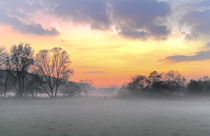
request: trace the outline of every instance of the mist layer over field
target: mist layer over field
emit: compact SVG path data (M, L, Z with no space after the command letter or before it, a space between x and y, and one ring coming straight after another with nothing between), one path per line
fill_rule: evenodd
M199 100L158 100L146 99L124 100L107 97L92 97L84 96L82 97L59 99L28 100L12 100L0 101L0 135L3 136L205 136L210 135L210 99L207 98Z

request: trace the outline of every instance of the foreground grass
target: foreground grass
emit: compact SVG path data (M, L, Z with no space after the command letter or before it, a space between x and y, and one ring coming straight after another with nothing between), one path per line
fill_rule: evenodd
M0 106L0 136L142 136L176 136L180 135L201 136L205 136L210 134L210 103L209 99L195 100L155 100L149 99L133 100L125 99L127 100L105 97L75 97L77 98L66 99L50 99L32 100L28 99L24 100L18 100L10 99L12 100L1 101Z

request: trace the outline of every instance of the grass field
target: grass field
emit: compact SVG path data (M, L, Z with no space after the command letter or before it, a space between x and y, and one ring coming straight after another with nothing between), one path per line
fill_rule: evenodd
M0 101L0 136L206 136L210 135L210 99L194 100L138 100L123 100L114 98L94 97L77 97L79 98L59 99L27 100L12 100Z

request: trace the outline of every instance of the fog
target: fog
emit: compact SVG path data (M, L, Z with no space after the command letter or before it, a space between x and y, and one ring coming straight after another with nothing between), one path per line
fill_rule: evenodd
M194 99L190 99L186 100L182 99L147 99L143 98L133 99L120 99L115 97L105 96L107 97L97 96L81 96L79 97L35 100L29 99L22 100L9 99L0 101L0 135L3 136L180 136L206 136L210 134L210 98Z

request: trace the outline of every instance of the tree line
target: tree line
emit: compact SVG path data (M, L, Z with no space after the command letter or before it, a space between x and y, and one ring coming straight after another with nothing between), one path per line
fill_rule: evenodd
M119 92L120 97L121 96L181 96L194 95L198 96L205 95L210 95L210 79L207 75L197 80L192 79L188 82L185 77L180 74L179 72L171 71L170 71L166 73L159 73L156 71L152 71L148 76L140 75L136 75L134 78L133 76L131 82L124 84L121 88Z
M64 50L62 48L56 47L49 50L44 49L39 51L37 54L34 54L34 51L30 45L26 43L27 44L20 43L20 44L12 46L8 54L4 48L0 48L0 93L2 97L6 98L8 93L11 92L17 97L29 96L36 97L38 93L41 94L46 94L50 97L54 97L58 96L58 93L66 96L71 96L81 92L83 89L79 84L74 82L70 82L69 79L73 72L74 71L70 68L71 64L71 61L68 53Z

